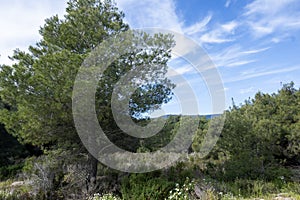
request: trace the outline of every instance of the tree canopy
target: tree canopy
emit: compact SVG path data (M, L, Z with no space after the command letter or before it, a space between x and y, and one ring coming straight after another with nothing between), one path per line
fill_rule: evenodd
M107 39L129 30L129 26L123 21L124 16L111 0L70 0L66 9L66 13L63 19L56 15L45 20L45 25L41 27L40 32L42 39L34 45L28 48L28 52L16 50L11 58L15 63L11 65L1 65L0 76L0 97L9 108L3 108L0 112L0 120L5 126L7 131L23 143L35 145L45 150L53 148L76 149L80 152L86 152L77 134L74 124L72 113L72 95L74 82L79 69L83 62L97 46ZM169 102L171 91L175 86L163 76L167 73L167 62L171 55L171 49L174 43L171 35L156 34L152 36L145 33L134 33L141 42L135 46L132 51L122 55L112 63L99 78L99 82L96 94L96 105L99 122L104 128L111 139L120 141L120 145L127 141L122 133L114 122L111 110L111 98L114 86L129 70L136 70L140 76L134 79L133 84L141 83L130 97L129 105L131 118L141 117L141 114L157 108L164 102ZM134 147L131 137L127 143L128 148L135 152L138 146ZM97 161L93 160L92 175L96 175Z
M225 171L222 178L233 180L236 178L261 178L270 179L279 174L282 166L296 166L300 164L299 150L300 146L299 123L300 125L299 117L300 109L299 105L300 99L300 89L296 89L293 82L284 85L277 93L269 94L258 92L253 99L246 100L242 106L233 105L231 109L226 112L226 118L220 139L209 157L220 161L221 163L217 171L221 174ZM196 133L193 145L193 148L197 153L199 144L203 140L199 139L208 129L204 126Z

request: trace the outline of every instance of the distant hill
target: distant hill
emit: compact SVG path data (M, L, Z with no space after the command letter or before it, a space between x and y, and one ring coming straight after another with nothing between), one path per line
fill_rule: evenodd
M207 119L212 119L212 118L220 116L222 114L212 114L208 115L199 115L205 117Z
M206 115L185 115L183 116L198 117L205 117L207 119L212 119L212 118L220 116L222 114L210 114ZM178 116L180 115L175 115L172 114L168 115L164 115L159 117L164 118L166 119L172 116Z

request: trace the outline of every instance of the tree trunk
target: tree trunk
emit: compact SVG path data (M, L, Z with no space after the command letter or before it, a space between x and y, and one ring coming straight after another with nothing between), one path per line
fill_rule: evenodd
M98 160L93 156L89 153L88 154L88 165L87 174L88 172L87 181L87 191L89 192L93 190L94 188L95 190L96 182L97 172L97 168Z

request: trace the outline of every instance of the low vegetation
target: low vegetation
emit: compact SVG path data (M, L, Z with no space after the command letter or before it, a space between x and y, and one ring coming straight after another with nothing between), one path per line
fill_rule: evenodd
M232 107L220 115L210 119L203 116L168 116L162 130L154 136L146 139L139 139L125 134L114 121L110 102L115 83L131 70L139 71L132 80L132 84L143 83L131 96L128 113L136 123L143 126L150 122L143 114L157 108L171 99L172 89L176 86L165 77L168 60L171 56L171 49L174 43L171 35L158 34L153 36L142 33L130 35L139 42L131 45L132 49L113 62L102 74L95 96L98 121L109 139L121 148L131 152L154 152L169 143L174 137L179 127L189 129L188 123L182 123L183 119L191 121L198 118L198 123L194 134L193 141L187 153L173 166L152 172L136 174L117 171L101 164L87 151L77 134L72 115L72 92L76 75L83 61L95 47L108 38L131 29L123 20L124 16L110 0L69 0L65 18L60 20L57 15L47 19L40 31L42 38L36 46L30 46L28 53L17 50L12 58L17 64L0 66L0 199L8 200L19 199L39 199L43 200L78 199L97 200L130 199L146 200L153 199L278 199L300 199L300 89L295 88L294 82L285 84L274 94L257 93L253 99L246 100L243 104L237 105L233 102ZM201 157L202 142L210 131L209 127L221 128L215 124L225 117L225 123L217 143L206 157Z
M1 176L2 182L0 186L2 199L16 199L20 198L27 199L119 199L253 199L257 198L264 199L300 199L300 178L299 138L298 134L299 122L299 109L298 104L300 97L300 90L294 88L293 83L284 85L276 94L267 94L257 93L254 99L246 101L245 104L239 106L233 105L231 109L226 112L225 124L217 144L206 158L200 159L197 153L203 137L212 121L203 117L199 117L199 125L192 144L191 151L184 160L169 168L142 174L130 174L113 170L98 163L97 183L92 189L86 187L86 180L87 174L85 169L88 158L80 155L71 150L44 150L43 155L27 157L20 163L18 155L15 163L7 164L2 167ZM144 141L137 151L154 151L160 147L162 143L171 140L176 128L176 124L180 122L180 116L169 116L163 130L158 134L164 137L154 137Z

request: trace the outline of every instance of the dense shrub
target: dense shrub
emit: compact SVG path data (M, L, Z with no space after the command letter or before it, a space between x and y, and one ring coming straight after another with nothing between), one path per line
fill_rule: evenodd
M147 174L132 174L126 178L122 181L121 191L122 195L122 198L126 200L135 199L143 200L152 199L163 199L167 197L169 192L175 184L161 177L155 177L151 175Z
M9 178L13 178L20 172L21 172L23 165L23 163L19 163L21 164L17 164L6 166L0 167L0 180L9 179Z

